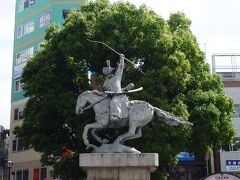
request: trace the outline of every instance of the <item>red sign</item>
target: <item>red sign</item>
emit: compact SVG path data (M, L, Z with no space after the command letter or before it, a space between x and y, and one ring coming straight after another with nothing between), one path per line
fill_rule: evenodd
M35 169L34 168L33 176L33 180L39 180L39 174L40 176L39 168Z

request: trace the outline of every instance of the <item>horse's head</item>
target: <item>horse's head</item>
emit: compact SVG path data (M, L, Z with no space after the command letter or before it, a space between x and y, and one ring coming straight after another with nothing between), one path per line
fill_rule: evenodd
M88 103L93 104L97 102L106 96L105 93L99 91L93 90L91 91L86 91L79 95L77 101L75 113L76 111L76 114L81 114L83 113L83 109L86 105Z
M78 113L78 115L83 113L83 109L87 103L88 101L88 97L87 99L89 92L90 91L85 91L87 92L84 92L78 96L77 101L75 112L77 115Z

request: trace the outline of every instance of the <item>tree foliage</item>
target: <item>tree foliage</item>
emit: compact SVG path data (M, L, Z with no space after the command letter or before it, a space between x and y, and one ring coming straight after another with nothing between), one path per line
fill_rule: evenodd
M90 43L87 39L102 41L114 48L136 63L140 61L145 75L140 73L132 67L128 66L128 70L124 72L123 86L131 82L137 87L143 86L145 90L131 95L130 99L140 99L149 102L155 106L168 111L193 123L193 128L184 126L170 127L162 122L159 118L155 117L152 122L143 129L143 137L127 142L131 145L143 152L156 152L160 154L160 170L164 170L164 166L176 164L176 156L180 151L187 150L195 153L199 158L204 155L209 147L217 149L230 142L234 134L231 118L233 107L232 101L225 95L220 78L210 74L208 65L204 62L204 55L190 29L191 21L182 13L173 13L167 21L145 6L137 8L129 3L119 2L111 4L106 0L92 2L82 7L80 11L73 11L67 18L63 26L52 25L47 31L45 43L41 45L40 49L28 63L24 70L22 78L24 85L25 95L29 97L24 113L25 119L21 127L14 128L16 135L21 138L29 145L42 154L42 164L53 166L56 174L76 179L81 172L78 167L78 154L86 151L81 137L84 125L94 120L94 113L90 111L79 117L74 113L77 96L90 88L87 75L87 71L96 71L100 85L102 82L101 68L105 65L105 60L110 59L115 66L119 57L107 48L98 44ZM66 158L62 158L63 149L68 148L72 153ZM111 136L119 130L109 132Z

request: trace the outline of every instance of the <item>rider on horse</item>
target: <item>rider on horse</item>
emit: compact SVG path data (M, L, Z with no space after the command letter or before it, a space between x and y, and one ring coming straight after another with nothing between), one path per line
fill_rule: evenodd
M103 72L106 76L103 86L105 90L106 91L111 92L112 98L110 104L110 121L115 122L117 122L122 119L128 118L128 102L129 102L128 98L124 92L125 91L133 88L134 85L131 82L129 85L122 89L121 87L121 83L124 66L124 56L122 53L120 56L120 62L119 62L117 70L116 70L110 66L110 62L111 61L107 60L107 67L103 67ZM109 123L109 119L108 122L104 122L107 124Z

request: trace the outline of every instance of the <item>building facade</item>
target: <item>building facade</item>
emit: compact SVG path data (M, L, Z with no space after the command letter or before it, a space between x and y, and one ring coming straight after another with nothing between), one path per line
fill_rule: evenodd
M224 89L226 93L229 97L233 99L234 104L235 108L235 113L232 118L233 124L236 130L236 134L232 145L227 145L220 150L219 158L220 170L221 172L225 172L229 173L234 174L240 177L240 54L213 54L212 57L212 66L213 74L218 74L222 80L222 81L224 85Z
M8 172L9 172L8 165L8 153L9 145L8 147L9 134L9 130L4 128L4 127L0 125L0 180L7 180L9 175Z
M13 166L11 169L11 179L16 180L26 180L31 179L38 180L42 180L48 177L48 171L46 167L41 167L40 159L40 155L29 148L23 146L21 139L16 138L12 132L13 129L24 121L23 111L28 98L24 97L24 93L22 89L21 77L24 66L25 67L28 60L38 49L40 45L44 40L46 29L51 23L62 25L67 14L72 9L79 9L85 1L83 0L16 0L15 23L14 39L13 62L12 88L11 97L11 106L10 129L10 141L9 160L13 161Z

